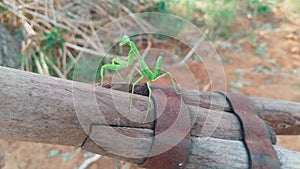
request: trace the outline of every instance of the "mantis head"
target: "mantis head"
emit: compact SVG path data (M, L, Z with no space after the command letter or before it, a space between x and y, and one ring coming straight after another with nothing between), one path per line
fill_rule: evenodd
M130 39L128 35L124 35L122 39L122 40L119 45L122 46L120 45L124 45L130 42Z

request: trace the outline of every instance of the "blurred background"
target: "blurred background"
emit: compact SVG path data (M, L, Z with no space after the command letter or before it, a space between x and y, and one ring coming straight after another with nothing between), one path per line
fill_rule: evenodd
M104 64L111 62L111 56L127 57L128 48L112 47L110 56L98 50L105 41L116 41L116 39L104 39L100 37L94 37L96 32L105 25L127 15L144 12L158 12L172 14L183 18L192 23L202 30L205 43L211 41L217 52L224 67L226 78L226 90L242 93L246 95L300 102L300 1L296 0L170 0L75 0L0 0L0 65L37 73L48 76L53 76L66 79L72 79L74 68L80 58L80 53L86 53L102 58L99 68ZM137 168L135 165L103 156L96 156L92 153L83 150L79 148L14 141L0 140L0 168L9 169L46 169L55 168L78 169L85 160L94 157L95 161L88 168L122 169ZM188 67L196 80L199 90L206 91L211 90L209 77L201 60L197 59L186 45L175 39L161 35L151 35L143 34L132 37L138 48L146 55L148 49L155 48L164 49L178 56ZM300 136L279 136L277 144L292 150L300 151ZM85 71L80 76L86 76L89 71L89 63L81 58L81 65ZM107 71L106 78L109 82L112 77L112 72ZM179 78L186 76L184 72L175 72ZM182 85L189 89L190 81L185 81ZM134 21L145 26L150 26L144 21ZM97 74L94 83L99 82L99 74ZM162 20L161 24L168 24L168 21ZM122 25L116 28L123 32ZM166 59L165 64L171 64Z

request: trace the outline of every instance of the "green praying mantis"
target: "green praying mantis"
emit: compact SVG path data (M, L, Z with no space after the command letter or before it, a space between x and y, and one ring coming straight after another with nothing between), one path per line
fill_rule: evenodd
M130 101L130 112L132 105L135 86L146 76L147 86L149 93L147 109L145 120L146 120L151 105L150 104L152 92L150 85L150 82L166 76L169 76L171 80L173 88L178 95L179 93L177 89L176 84L172 75L170 72L166 72L162 74L159 73L161 73L162 63L163 59L162 56L159 56L156 62L156 66L155 67L154 72L151 71L140 54L133 41L130 40L129 36L125 35L124 35L119 45L121 46L125 45L129 45L130 46L130 50L128 54L128 60L123 60L120 58L113 58L111 64L106 64L102 66L100 72L101 84L103 84L104 78L104 70L107 69L113 70L115 71L127 68L133 65L134 61L134 56L136 56L140 65L141 70L140 71L137 67L133 67L139 72L140 76L135 82L133 82Z

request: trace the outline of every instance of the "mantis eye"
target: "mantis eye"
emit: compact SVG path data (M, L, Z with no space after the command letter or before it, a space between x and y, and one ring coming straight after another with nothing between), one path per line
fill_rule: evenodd
M120 41L120 45L124 45L129 42L130 42L130 39L128 35L124 35L121 42Z

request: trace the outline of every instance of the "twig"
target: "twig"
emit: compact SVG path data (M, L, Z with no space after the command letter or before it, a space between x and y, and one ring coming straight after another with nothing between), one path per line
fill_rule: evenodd
M24 40L23 42L21 50L21 53L24 54L25 52L30 46L32 42L32 40L30 39L28 39L27 44Z
M46 10L42 7L38 6L35 6L40 3L34 2L33 3L29 3L20 5L16 8L14 9L18 10L22 10L23 8L27 8L37 10L44 10L42 11Z
M95 29L95 25L91 24L89 24L90 28L92 32L92 35L96 38L91 38L94 39L95 39L96 42L95 42L98 46L102 46L101 40L100 39Z
M97 49L100 47L95 44L91 42L93 41L89 41L90 37L91 36L87 36L87 34L83 32L79 29L77 28L79 27L74 26L74 24L69 22L67 19L58 15L57 18L58 19L59 19L67 25L64 25L64 27L67 27L66 30L76 33L84 38L88 44L90 44L93 48Z
M66 79L66 78L57 67L46 55L44 55L45 57L46 62L47 62L56 73L60 78Z
M56 18L55 9L54 11L54 6L53 2L54 4L53 0L49 0L51 1L49 2L52 15L54 21L57 22Z
M41 28L39 29L43 32L45 32L45 30L47 30L51 29L52 25L51 27L51 24L50 24L44 20L39 18L37 18L36 21L40 26L41 24L41 27L43 28L45 29L42 29ZM42 25L44 26L42 27Z
M116 18L108 14L107 11L105 11L100 5L96 5L98 4L91 2L93 1L83 0L84 2L91 5L95 7L100 11L104 13L104 15L106 15L111 21L115 21L116 19ZM121 29L121 25L118 25L120 29Z
M146 58L144 57L149 53L149 49L150 50L152 45L152 41L150 40L152 40L152 36L149 36L147 39L147 46L142 55L142 58Z
M24 8L33 7L37 7L34 5L39 4L39 1L32 2L28 2L24 3L23 1L19 0L18 2L22 5L19 5L17 9ZM8 1L3 1L7 4L8 2L10 5L11 2L10 1L6 2Z
M105 53L98 51L97 51L90 49L78 46L74 44L67 42L65 44L66 46L79 51L94 55L99 56L104 56L108 58L118 57L123 58L127 58L127 56L120 56L111 54Z
M176 65L181 65L185 63L195 52L198 47L198 45L199 47L201 43L205 40L205 36L202 36L196 43L186 56Z
M60 17L59 15L55 16L58 17L55 19L62 19L60 20L64 22L68 25L64 25L55 21L55 20L48 17L39 13L27 9L23 9L22 11L41 18L55 25L56 26L69 31L73 31L80 35L84 38L85 38L87 43L88 43L92 46L97 49L98 47L98 46L90 41L88 41L89 37L79 29L72 24L67 22L66 18ZM73 29L70 29L71 28Z
M143 20L141 19L142 20L138 20L130 10L125 6L121 3L119 4L122 9L129 15L130 15L135 22L145 31L149 29L153 30L157 30L149 24ZM112 4L114 3L110 0L107 1ZM147 26L148 28L148 29L146 28Z
M8 10L18 17L31 23L31 25L34 25L38 27L40 25L38 24L31 19L29 19L25 16L21 14L19 14L18 9L17 11L16 7L12 6L12 7L7 6L7 5L0 2L0 6ZM67 29L69 28L63 25L59 24L58 25L58 26L63 27L65 28L63 29ZM38 14L41 16L44 16L40 14ZM43 17L44 20L46 17ZM39 13L34 12L37 14ZM31 13L30 13L30 14L34 15ZM24 11L23 9L22 11ZM13 7L15 8L12 8Z
M134 14L126 7L122 4L120 4L120 7L127 13L132 16L133 20L145 31L146 31L146 27L144 26L142 22L135 18Z
M130 2L130 3L138 7L139 6L140 6L142 5L137 2L138 1L133 0L128 2Z
M72 61L72 62L76 61L76 60L73 55L70 51L71 50L68 50L65 46L66 52L67 50L67 55Z
M36 35L35 31L33 30L31 26L30 26L26 20L22 20L23 22L23 26L25 30L28 34L28 36Z
M145 11L150 8L154 7L154 4L148 4L150 5L143 6L138 9L134 12L139 13L140 13Z
M39 73L39 74L44 75L43 71L38 59L35 54L33 56L35 63L36 66Z
M67 77L67 67L66 69L67 61L67 55L66 48L64 45L62 51L63 49L62 53L63 51L62 58L62 68L64 76Z
M50 22L51 23L56 26L59 26L64 27L64 25L57 23L55 20L48 17L37 12L26 9L23 9L22 11L37 17L39 17Z
M82 163L78 169L86 169L88 166L102 157L101 155L95 154L94 156L87 159Z
M44 55L41 51L39 54L40 54L41 63L43 68L43 71L45 75L50 76L49 71L49 69L45 61Z
M203 87L202 91L205 92L209 92L207 91L211 90L211 82L210 82L205 86Z
M97 51L90 49L78 46L74 44L67 42L65 44L66 46L82 52L88 53L94 55L99 56L103 56L107 54L101 53L98 51Z

